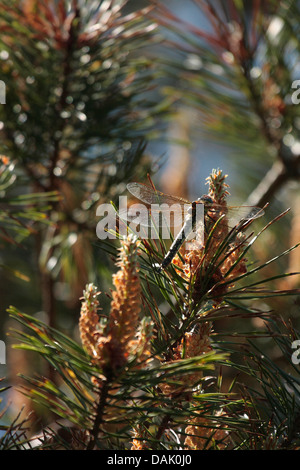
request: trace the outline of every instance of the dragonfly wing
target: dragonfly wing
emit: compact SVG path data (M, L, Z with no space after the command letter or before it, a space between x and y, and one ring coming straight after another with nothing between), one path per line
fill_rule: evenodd
M149 214L148 211L142 213L138 213L137 211L130 210L130 208L126 208L124 209L120 209L118 213L119 218L124 221L128 223L137 224L139 224L146 227L150 227L151 226L151 222L149 218Z
M132 182L127 185L128 191L135 197L151 207L145 210L141 208L141 213L137 214L137 205L130 206L128 210L124 210L120 211L120 218L126 221L147 226L172 226L177 227L183 225L185 220L186 212L191 206L190 201L163 193L151 187L141 183L136 182ZM264 212L261 208L250 206L240 206L224 208L224 206L213 203L204 203L205 207L205 212L212 221L216 221L226 212L226 219L229 220L232 226L242 223L244 221L255 219L262 216Z
M248 226L251 221L260 217L263 216L264 212L261 208L250 206L233 206L225 207L221 205L206 203L205 208L206 217L205 215L206 225L205 230L208 234L214 223L218 221L217 229L212 233L212 237L218 239L224 238L225 234L234 229L242 230ZM222 216L224 217L220 220L219 220Z
M248 206L240 206L238 207L230 207L228 210L228 217L236 224L244 221L256 219L264 215L264 210L258 207Z
M238 223L245 220L249 220L258 218L264 215L264 210L258 207L250 206L229 206L226 208L223 206L216 204L205 204L206 211L210 215L216 220L224 214L226 215L227 219L235 223Z
M121 209L118 213L120 219L129 223L138 224L147 227L155 226L158 227L166 226L171 227L179 227L183 225L184 221L184 216L181 205L175 207L173 206L171 211L169 206L156 208L152 208L148 209L147 207L140 204L137 205L133 204L128 208Z
M176 204L187 205L191 205L191 202L178 197L169 195L159 191L149 186L143 184L141 183L133 182L128 184L127 183L127 188L130 193L137 198L149 205L154 204L167 204L171 205Z
M250 208L250 211L246 217L243 218L246 220L251 219L255 219L260 217L264 215L264 210L258 207L254 207Z

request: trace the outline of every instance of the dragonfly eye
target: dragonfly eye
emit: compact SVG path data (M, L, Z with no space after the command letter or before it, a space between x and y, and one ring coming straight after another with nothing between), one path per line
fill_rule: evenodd
M214 204L214 202L212 198L210 196L206 195L202 195L197 201L198 201L204 204Z

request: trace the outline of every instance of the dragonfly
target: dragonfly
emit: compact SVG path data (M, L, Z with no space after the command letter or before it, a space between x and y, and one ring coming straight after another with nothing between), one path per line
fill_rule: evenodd
M194 201L190 201L182 198L164 193L154 188L138 182L132 182L127 185L128 192L151 208L147 211L139 215L137 220L137 215L125 209L119 212L119 217L129 222L136 223L142 226L149 227L153 222L153 218L159 225L166 220L170 224L170 208L172 209L173 215L172 226L181 225L181 228L173 241L158 270L166 269L173 259L180 248L186 240L190 238L190 234L196 230L204 233L207 229L207 221L211 221L214 225L218 220L218 228L223 223L219 218L228 219L224 223L228 224L228 220L234 220L236 231L240 231L249 224L249 222L264 215L264 210L258 207L248 206L229 206L225 208L221 205L214 202L210 196L204 195ZM197 217L197 210L200 206L204 217ZM161 213L160 217L156 216Z

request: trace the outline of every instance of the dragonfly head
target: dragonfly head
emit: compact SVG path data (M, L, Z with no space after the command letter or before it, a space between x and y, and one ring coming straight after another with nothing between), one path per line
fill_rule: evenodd
M197 199L197 202L201 203L205 205L206 204L213 204L214 202L212 198L210 196L206 195L202 195L201 197Z

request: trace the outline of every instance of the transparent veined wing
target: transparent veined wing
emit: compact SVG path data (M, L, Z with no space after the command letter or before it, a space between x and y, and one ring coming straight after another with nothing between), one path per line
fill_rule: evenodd
M120 209L119 214L120 218L128 222L137 223L143 226L149 227L154 225L159 227L167 225L171 227L181 226L184 222L187 208L192 206L190 202L180 198L163 193L141 183L128 183L127 188L133 196L142 201L145 205L132 204L128 208Z
M258 207L240 205L242 206L228 206L224 212L224 207L216 204L205 204L206 211L211 217L212 215L216 220L224 214L225 214L227 218L230 223L232 227L244 221L249 221L264 216L264 210Z
M156 204L170 204L168 205L176 204L187 205L191 204L191 201L164 193L142 183L133 182L128 184L127 183L127 188L130 193L137 198L149 205Z
M170 212L170 206L166 207L162 207L156 208L144 206L133 204L127 208L123 208L118 211L118 215L120 219L129 223L139 224L145 227L158 226L156 227L166 226L175 227L179 227L183 225L185 218L184 211L180 205L175 208L174 205Z
M246 230L253 220L263 216L264 212L261 208L252 206L230 206L225 208L214 203L212 204L205 204L205 221L204 225L205 231L204 233L208 234L217 240L221 240L225 238L227 233L234 239L237 234ZM217 223L216 230L212 228Z

